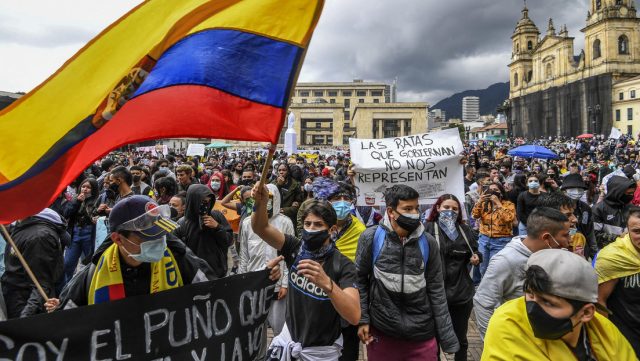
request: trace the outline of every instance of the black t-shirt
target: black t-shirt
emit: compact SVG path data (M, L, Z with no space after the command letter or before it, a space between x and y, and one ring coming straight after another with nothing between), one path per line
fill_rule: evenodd
M640 354L640 273L624 277L619 279L611 295L607 301L607 306L612 312L610 319L620 330L633 346L635 351Z
M303 276L297 274L297 258L301 244L299 240L290 235L285 235L285 242L280 252L285 258L285 262L290 269L289 276L289 292L287 298L286 323L293 340L300 343L304 347L332 345L341 333L341 318L335 309L329 297L321 288L310 282ZM356 269L354 264L337 250L323 263L324 272L335 282L334 288L338 286L343 289L350 287L356 288Z
M582 327L579 339L577 344L575 348L568 347L572 350L578 361L596 361L588 337L586 337L586 333L584 327Z

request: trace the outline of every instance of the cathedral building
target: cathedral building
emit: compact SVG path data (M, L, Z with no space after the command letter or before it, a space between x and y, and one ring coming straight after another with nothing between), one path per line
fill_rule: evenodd
M574 50L574 38L569 35L566 25L557 30L551 18L543 37L536 25L529 17L529 11L525 6L511 38L513 47L510 69L510 107L509 122L511 133L516 136L536 137L547 136L575 136L584 133L608 134L614 124L612 103L614 84L640 75L640 23L633 0L591 0L585 27L581 30L585 38L585 49L576 54Z

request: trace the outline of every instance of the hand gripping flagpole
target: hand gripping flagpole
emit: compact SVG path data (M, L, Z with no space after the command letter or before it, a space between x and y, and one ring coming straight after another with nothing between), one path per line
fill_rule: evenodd
M272 162L274 154L276 150L276 145L274 144L270 144L268 153L266 161L263 167L263 168L260 180L259 185L260 188L264 187L265 183L266 183L268 174L269 166Z
M44 298L45 302L49 300L49 298L45 292L26 261L3 224L0 224L0 227L5 238L12 248L13 251L18 258L22 264L27 273L36 287L41 296Z

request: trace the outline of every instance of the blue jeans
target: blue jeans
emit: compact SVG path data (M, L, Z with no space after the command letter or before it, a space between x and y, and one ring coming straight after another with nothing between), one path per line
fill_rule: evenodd
M506 246L507 242L508 244L512 238L511 237L497 238L491 238L485 235L480 234L479 239L479 250L483 257L482 262L480 265L480 272L483 277L488 267L491 258Z
M93 248L92 231L93 225L81 227L76 226L73 230L73 238L70 245L65 252L64 261L64 283L68 282L72 277L75 271L81 255L82 253L86 257L92 257Z
M527 226L525 225L521 222L519 222L518 227L518 235L521 236L526 236L527 234Z

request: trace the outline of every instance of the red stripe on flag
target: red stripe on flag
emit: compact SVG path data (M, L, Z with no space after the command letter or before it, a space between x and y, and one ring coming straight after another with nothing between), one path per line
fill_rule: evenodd
M109 286L109 301L113 301L126 298L125 297L125 293L124 286L123 284L115 284Z
M210 87L194 85L181 85L156 90L131 100L102 128L72 148L41 173L9 189L0 192L0 223L8 223L37 213L52 203L60 192L94 161L112 150L127 144L155 139L180 137L213 138L277 143L286 112L280 108L256 103L231 95Z

